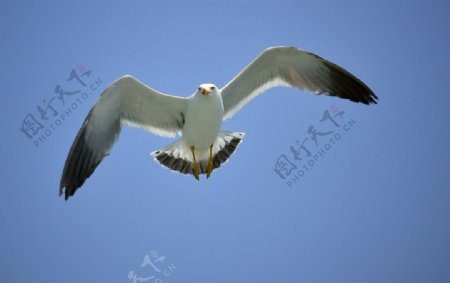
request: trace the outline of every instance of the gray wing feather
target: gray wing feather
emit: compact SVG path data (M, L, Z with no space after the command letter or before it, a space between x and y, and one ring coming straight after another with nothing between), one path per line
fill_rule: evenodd
M333 63L311 53L292 47L274 47L268 49L263 52L231 81L225 86L221 90L224 106L224 119L230 118L241 108L253 98L270 88L278 86L284 86L297 88L318 94L323 94L348 99L355 102L360 102L365 104L376 103L377 96L361 81L347 71Z
M125 76L120 78L108 87L102 94L99 100L90 111L73 143L66 160L60 184L60 194L64 193L67 201L92 173L105 156L109 154L114 143L118 137L123 124L142 128L155 134L163 136L174 136L183 128L187 100L184 98L166 95L152 89L130 76Z

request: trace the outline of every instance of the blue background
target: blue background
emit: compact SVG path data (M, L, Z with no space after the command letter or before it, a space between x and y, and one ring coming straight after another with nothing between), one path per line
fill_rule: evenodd
M142 278L155 277L145 282L268 282L450 282L449 127L449 1L215 1L133 1L2 1L0 5L2 110L0 224L0 282L132 282L128 277L130 270ZM315 53L344 67L367 83L380 98L380 104L368 106L325 96L320 97L286 88L273 89L253 101L222 127L227 130L247 132L244 141L230 161L207 180L172 173L153 161L149 153L173 141L126 127L111 153L73 198L66 202L58 196L59 180L68 151L83 120L103 89L121 75L130 74L156 89L173 95L188 96L204 81L223 86L265 48L279 45L295 46ZM272 170L281 153L289 156L289 146L306 137L309 125L319 126L321 115L333 105L355 120L355 126L291 188ZM20 129L28 112L40 120L37 106L56 97L54 90L57 84L68 90L81 89L74 81L66 81L71 70L80 64L92 71L90 81L100 77L102 83L38 148ZM140 264L154 250L166 259L155 264L161 272ZM56 111L65 112L59 100L53 100ZM66 97L72 104L76 97Z

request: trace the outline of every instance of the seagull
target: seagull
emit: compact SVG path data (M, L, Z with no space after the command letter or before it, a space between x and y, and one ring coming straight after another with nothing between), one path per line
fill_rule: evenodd
M172 171L192 175L198 180L201 174L206 174L206 178L229 159L243 139L245 133L221 131L222 122L230 118L252 99L270 88L281 86L297 88L310 93L334 96L366 104L377 103L378 97L363 82L341 67L314 54L294 47L271 47L262 52L227 84L220 89L216 85L209 83L201 84L190 97L179 97L165 94L153 89L129 75L122 76L106 88L87 116L72 145L65 163L60 184L60 196L64 193L66 200L75 193L91 175L105 156L109 154L124 125L141 128L153 134L165 137L174 137L181 134L180 139L169 145L152 153L155 160Z

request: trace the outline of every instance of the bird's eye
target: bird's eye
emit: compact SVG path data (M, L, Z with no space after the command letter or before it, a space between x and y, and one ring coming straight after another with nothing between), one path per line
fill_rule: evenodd
M209 88L211 89L209 90L214 91L215 89L215 87L213 86Z

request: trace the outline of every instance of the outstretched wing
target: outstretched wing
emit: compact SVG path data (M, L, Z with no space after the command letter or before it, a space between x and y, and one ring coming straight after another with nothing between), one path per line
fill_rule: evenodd
M119 134L123 124L143 128L148 131L161 136L174 136L183 128L187 99L163 94L152 89L130 76L123 76L108 87L102 94L98 101L91 110L78 133L70 150L64 168L60 184L60 195L64 193L66 201L78 189L93 172L97 166L110 151Z
M342 68L314 54L292 47L273 47L264 51L221 90L224 107L224 119L230 118L241 108L253 98L270 88L278 86L294 87L318 94L322 94L341 97L356 102L361 102L367 104L376 103L377 96L360 80Z

